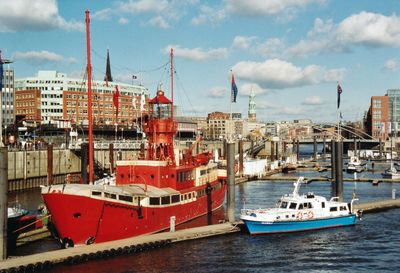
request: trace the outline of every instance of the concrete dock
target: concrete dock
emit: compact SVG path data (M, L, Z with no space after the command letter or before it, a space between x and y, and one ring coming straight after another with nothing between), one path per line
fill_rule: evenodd
M0 272L40 272L41 270L48 269L57 264L65 263L70 264L78 263L105 257L110 257L118 255L124 255L139 252L146 250L162 247L172 243L183 241L203 238L241 231L239 227L230 223L219 224L193 228L171 232L165 232L148 235L144 235L126 239L90 245L85 245L77 247L46 252L27 256L12 258L6 260L0 263Z

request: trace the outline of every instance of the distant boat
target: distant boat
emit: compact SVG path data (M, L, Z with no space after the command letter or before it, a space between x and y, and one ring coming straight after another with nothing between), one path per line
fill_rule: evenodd
M357 156L351 156L349 161L348 163L347 170L346 168L347 173L355 173L355 172L359 173L364 171L364 169L360 160Z
M383 178L388 178L392 179L396 178L400 178L400 172L393 163L394 162L391 162L390 167L387 169L382 173L381 174Z
M300 177L294 184L295 188L292 194L287 194L282 197L275 208L259 209L242 209L240 219L243 220L251 235L273 233L281 233L302 231L344 226L355 225L357 213L352 212L353 202L358 199L353 199L350 204L337 201L337 196L328 201L325 197L317 196L312 193L308 193L304 195L299 194L300 183L304 183L304 178Z
M15 249L16 245L16 241L20 233L18 230L20 227L21 221L20 223L21 218L28 214L28 210L24 209L19 206L14 206L12 207L8 207L7 212L7 248L10 253L11 251Z

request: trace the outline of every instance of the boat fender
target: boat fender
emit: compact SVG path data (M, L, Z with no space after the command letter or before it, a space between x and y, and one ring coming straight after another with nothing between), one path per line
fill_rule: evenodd
M310 210L307 214L309 219L312 219L314 217L314 213L311 211Z
M303 216L302 212L298 212L296 217L298 220L302 220Z

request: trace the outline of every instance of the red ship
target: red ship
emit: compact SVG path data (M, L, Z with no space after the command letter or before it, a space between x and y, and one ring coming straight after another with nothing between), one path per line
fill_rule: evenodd
M181 152L174 148L174 137L177 131L177 127L173 115L173 102L167 98L162 90L158 90L156 95L149 103L149 116L144 128L148 138L148 148L146 154L137 160L116 161L115 179L110 185L102 184L72 184L52 185L42 188L42 195L47 208L51 215L53 224L64 247L82 244L89 244L121 239L146 234L158 232L169 228L171 221L180 224L188 221L217 209L223 205L226 191L226 170L218 169L217 163L212 160L212 153L208 152L192 155L192 148ZM171 51L171 72L172 68L172 49ZM173 99L173 88L170 93ZM173 87L173 79L170 86Z

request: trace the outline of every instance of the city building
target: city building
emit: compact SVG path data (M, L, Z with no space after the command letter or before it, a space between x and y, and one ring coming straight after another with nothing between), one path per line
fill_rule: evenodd
M385 140L388 138L388 135L392 127L390 121L391 119L389 115L389 96L371 96L371 102L366 118L365 122L365 126L367 133L373 137L373 138Z
M387 92L386 96L388 97L388 111L389 119L386 121L390 121L392 126L391 127L391 134L395 133L395 131L397 132L400 127L400 89L388 89Z
M31 77L15 80L15 116L25 117L25 120L32 120L46 124L55 123L61 120L68 120L75 124L82 124L86 125L88 123L87 116L87 83L85 79L68 78L66 74L55 71L39 71L36 77ZM147 102L149 94L148 90L143 86L107 81L92 81L93 106L93 119L94 125L113 125L116 123L123 125L128 125L132 123L134 119L140 118L147 109ZM118 92L115 91L118 85ZM117 113L117 106L118 104L118 116ZM116 105L115 98L118 102Z
M1 124L4 126L9 125L14 123L14 71L8 64L7 67L2 69L2 82L0 90L1 92L1 120L2 118ZM3 66L3 61L6 61L1 59L1 54L0 59L1 65ZM9 63L8 61L4 63Z

